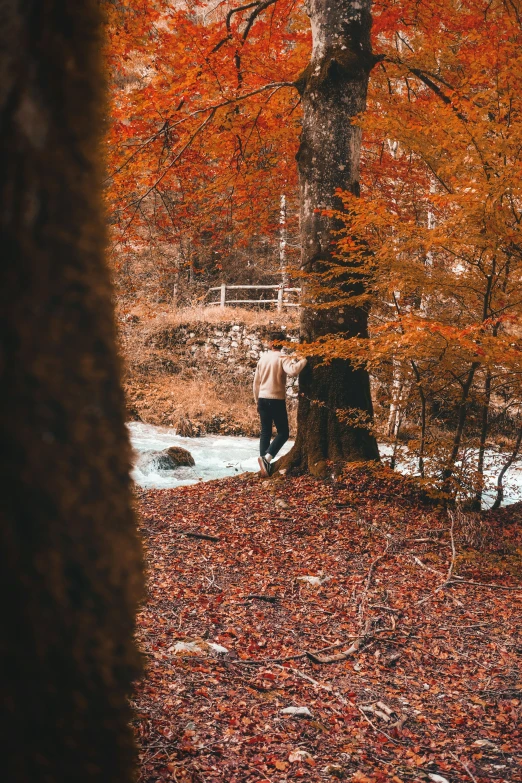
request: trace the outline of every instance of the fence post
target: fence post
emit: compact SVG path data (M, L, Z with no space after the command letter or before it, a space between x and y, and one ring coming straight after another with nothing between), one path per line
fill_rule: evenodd
M283 284L281 284L278 290L277 301L277 310L282 312L283 302L284 288Z
M226 283L222 283L221 285L220 300L220 305L221 309L225 309L226 297Z

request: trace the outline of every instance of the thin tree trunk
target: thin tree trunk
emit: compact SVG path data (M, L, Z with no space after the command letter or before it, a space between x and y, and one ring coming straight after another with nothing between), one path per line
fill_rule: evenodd
M280 213L279 222L280 226L279 249L279 261L281 277L281 282L283 289L283 299L284 297L284 289L288 287L288 275L286 259L286 246L287 242L286 219L287 208L286 207L286 198L283 193L280 198Z
M103 258L105 242L98 146L104 106L99 48L99 0L4 0L0 13L0 245L3 253L0 268L0 567L1 632L0 657L2 780L11 783L131 783L134 759L129 692L140 667L133 639L136 605L141 593L141 558L134 520L130 477L131 451L126 430L109 281Z
M484 401L482 407L480 441L479 446L477 472L479 477L480 485L476 493L473 504L474 510L480 510L482 501L483 487L484 465L486 445L489 423L489 411L491 396L491 387L492 377L491 370L487 369L484 387Z
M393 359L392 376L392 390L387 429L388 433L388 437L393 438L397 435L397 431L400 425L399 424L401 417L401 406L403 395L404 383L402 377L402 367L400 361Z
M423 388L419 370L415 361L411 360L411 365L414 372L421 402L421 434L418 457L418 461L419 473L421 478L425 478L425 467L424 462L426 439L427 409L426 396Z
M448 459L442 475L445 490L449 492L449 482L454 472L454 467L458 456L468 409L468 404L469 396L476 372L480 365L480 362L473 362L468 373L467 379L462 385L462 393L459 408L457 427L454 436L452 450ZM490 312L491 293L494 278L495 262L493 259L493 265L492 272L486 276L487 284L483 299L483 310L482 317L483 323L488 319Z
M397 413L396 422L395 433L392 456L390 462L390 468L395 471L397 460L397 454L399 442L400 426L401 428L402 421L399 410Z
M337 222L323 214L323 210L341 207L340 201L335 195L336 189L348 190L358 196L361 129L351 124L352 119L365 109L369 73L374 63L370 42L371 18L371 0L308 0L307 9L311 21L313 41L311 62L298 82L303 104L303 125L300 148L297 155L300 184L301 267L305 273L319 273L331 260L335 245ZM338 411L358 409L370 424L373 414L368 373L363 369L353 369L348 361L336 360L327 366L318 366L318 359L312 359L301 375L297 434L294 450L282 461L282 465L320 475L327 471L328 463L379 459L376 441L368 428L355 426L339 417ZM305 305L302 312L301 331L303 340L312 341L326 334L336 334L340 337L367 336L367 312L357 308L313 309L313 301L308 303L305 278L303 296ZM346 280L345 289L360 290L361 280Z
M475 375L480 363L474 362L471 366L466 379L462 385L461 399L459 405L457 424L453 439L452 449L449 456L443 471L442 476L446 489L449 489L449 481L453 475L455 463L457 459L467 416L469 396Z
M514 448L510 456L500 471L497 481L497 495L494 503L491 509L495 510L499 508L502 502L504 496L503 487L503 481L505 474L517 457L522 443L522 426L518 433Z

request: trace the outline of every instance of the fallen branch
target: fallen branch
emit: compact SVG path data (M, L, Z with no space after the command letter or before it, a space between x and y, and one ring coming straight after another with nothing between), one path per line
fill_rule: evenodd
M276 666L284 671L290 671L313 685L319 688L327 691L341 702L344 706L349 705L357 709L359 712L375 731L380 733L387 737L393 744L401 745L404 744L396 740L384 731L378 727L365 715L363 710L350 700L346 698L336 691L330 686L323 684L306 674L297 669L289 667Z
M415 538L409 537L411 538L407 538L403 539L404 542L411 541L411 542L420 543L431 543L433 544L442 543L433 538Z
M452 552L452 556L448 572L446 579L446 582L449 582L452 576L455 565L456 559L456 550L454 536L454 532L455 518L452 512L450 510L448 513L451 519L450 534L451 546Z
M382 720L386 723L390 723L391 718L393 714L397 714L394 711L382 702L379 701L372 704L360 707L365 712L371 712Z
M510 591L522 591L522 587L508 586L501 585L488 583L483 583L464 579L460 577L449 580L446 584L457 585L466 584L481 587L492 589L496 589Z
M419 558L413 555L411 557L416 564L425 569L440 576L445 576L442 572L427 565Z
M344 706L349 705L356 708L356 705L336 691L330 686L323 684L306 674L297 669L290 667L284 667L276 664L276 668L279 668L285 672L289 671L310 683L316 687L327 691L340 701Z
M373 625L375 625L380 618L371 618L367 620L364 631L352 644L346 651L328 656L321 655L314 652L308 651L305 653L307 658L315 664L325 664L334 663L346 660L358 651L373 635L371 632Z
M372 728L377 732L383 735L395 745L402 745L403 743L395 739L382 729L374 724L360 707L357 707L358 711Z
M219 542L221 538L203 533L184 531L177 531L182 535L192 538L197 539L207 540L215 542Z
M488 695L492 697L496 697L500 698L505 697L516 697L520 696L521 690L519 687L515 686L514 687L505 689L498 690L490 689L484 689L477 692L483 695Z
M365 713L369 712L383 720L388 724L390 729L401 730L408 719L407 715L397 712L382 701L378 701L371 704L361 706L357 708ZM389 723L395 715L396 720L391 724ZM388 734L387 736L394 741Z
M279 664L293 660L305 659L307 656L307 652L300 653L297 653L293 655L281 658L271 659L245 660L244 659L235 661L233 662L242 665L260 666L268 664ZM340 641L320 649L313 652L316 655L336 648L345 645L347 640L362 638L359 636L354 637L348 637L342 641Z
M522 587L507 586L476 582L472 580L466 580L459 576L453 576L453 572L456 560L456 550L454 538L454 529L455 519L453 514L450 510L448 513L451 519L450 536L452 556L446 579L434 592L417 603L417 605L421 604L428 600L431 596L435 594L449 585L454 585L469 584L474 586L492 589L497 589L511 591L522 591ZM414 560L420 565L424 565L418 558L414 557ZM433 571L434 569L424 566L426 568Z

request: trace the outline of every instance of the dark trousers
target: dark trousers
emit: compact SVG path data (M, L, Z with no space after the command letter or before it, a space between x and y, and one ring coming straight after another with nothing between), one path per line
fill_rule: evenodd
M286 406L286 400L258 398L258 411L261 423L260 448L260 454L263 456L268 453L274 458L289 437L289 428L287 411ZM271 444L272 428L273 423L276 426L277 434Z

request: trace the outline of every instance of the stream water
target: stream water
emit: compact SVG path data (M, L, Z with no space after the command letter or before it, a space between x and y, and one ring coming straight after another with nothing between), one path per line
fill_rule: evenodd
M236 475L246 471L258 471L258 439L235 436L217 436L211 435L195 438L182 437L177 435L173 429L136 422L131 422L129 426L132 444L137 457L133 473L133 477L137 484L145 488L169 488ZM154 460L147 459L147 453L163 450L171 446L181 446L191 453L196 463L194 467L181 467L174 470L162 470ZM281 454L288 452L293 442L289 441L282 450Z
M239 436L208 436L192 438L178 436L173 429L131 421L128 426L136 458L132 477L138 485L145 488L171 488L236 475L246 471L257 472L258 439ZM181 446L191 453L196 463L194 467L181 467L174 470L163 470L150 453L161 451L171 446ZM504 480L505 495L504 506L522 500L522 464L519 460L508 471ZM486 471L487 486L484 495L484 507L492 504L496 494L494 488L499 470L505 456L489 451L486 457ZM404 473L416 472L414 462L405 450L398 458L397 469ZM390 456L390 447L380 444L381 456L385 459ZM290 450L293 442L289 440L280 453L283 454Z

